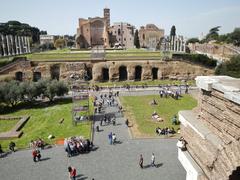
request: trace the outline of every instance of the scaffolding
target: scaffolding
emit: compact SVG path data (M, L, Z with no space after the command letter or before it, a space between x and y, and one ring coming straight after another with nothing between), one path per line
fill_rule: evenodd
M73 79L72 86L72 119L73 125L77 125L77 123L85 121L90 120L89 97L89 84L84 78L82 79Z

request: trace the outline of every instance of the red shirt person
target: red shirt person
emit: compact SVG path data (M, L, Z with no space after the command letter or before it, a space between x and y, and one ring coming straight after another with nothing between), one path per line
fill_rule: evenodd
M73 167L69 166L68 169L69 174L69 178L72 180L75 180L76 178L76 169Z

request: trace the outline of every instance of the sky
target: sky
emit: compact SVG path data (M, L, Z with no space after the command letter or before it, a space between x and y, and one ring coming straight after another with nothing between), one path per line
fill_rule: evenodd
M16 20L37 27L41 30L46 30L48 34L57 35L62 35L66 34L75 35L78 23L78 18L85 18L98 16L103 17L103 8L107 7L110 8L111 18L111 25L115 22L127 22L138 28L147 24L152 23L165 30L165 35L169 34L172 25L176 25L176 33L179 35L183 35L188 38L193 37L199 37L203 34L206 35L211 27L220 26L220 34L228 33L233 31L235 27L240 27L240 0L0 0L0 22L6 22L10 20Z

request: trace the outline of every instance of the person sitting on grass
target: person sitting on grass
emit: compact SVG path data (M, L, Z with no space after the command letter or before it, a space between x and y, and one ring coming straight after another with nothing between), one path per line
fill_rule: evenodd
M4 151L3 151L0 143L0 154L4 153Z
M15 152L15 147L16 145L12 140L9 144L9 150L13 152Z
M172 117L172 123L173 125L177 125L178 123L177 119L177 115L174 115L173 119Z

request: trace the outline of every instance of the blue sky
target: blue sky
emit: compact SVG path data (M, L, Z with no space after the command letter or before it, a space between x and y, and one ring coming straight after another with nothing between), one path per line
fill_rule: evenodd
M99 16L103 16L103 8L107 7L111 9L111 23L120 21L127 22L139 27L148 23L154 23L159 27L165 29L165 34L169 34L170 29L172 25L175 25L177 30L177 34L183 35L187 37L199 37L202 33L206 34L212 26L222 26L220 33L231 32L236 27L240 27L240 0L159 0L0 0L0 22L5 22L11 20L16 20L30 24L39 28L42 30L47 30L49 34L61 35L66 34L70 34L72 35L76 33L78 18L82 17L83 18Z

